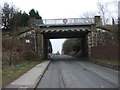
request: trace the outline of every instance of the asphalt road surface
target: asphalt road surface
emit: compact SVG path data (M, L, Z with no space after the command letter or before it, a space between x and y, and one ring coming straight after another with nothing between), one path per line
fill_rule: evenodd
M52 56L52 60L53 59L45 73L43 77L40 81L38 85L37 84L37 88L118 88L118 71L104 67L95 64L82 59L78 59L74 57L65 55L56 55Z

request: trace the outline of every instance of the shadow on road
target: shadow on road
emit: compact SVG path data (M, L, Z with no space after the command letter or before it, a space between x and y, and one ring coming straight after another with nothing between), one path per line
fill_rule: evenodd
M80 58L68 55L52 55L51 58L51 60L56 61L60 60L65 61L73 60L77 60L81 61L86 60L85 58L81 57Z

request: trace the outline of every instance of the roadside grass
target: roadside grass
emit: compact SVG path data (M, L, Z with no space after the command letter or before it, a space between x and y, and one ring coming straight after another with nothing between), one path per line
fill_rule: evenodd
M101 59L97 59L94 61L106 64L115 65L117 66L120 65L120 61L119 63L118 60L113 60Z
M4 69L2 72L2 86L4 87L5 86L19 77L29 70L36 65L40 63L41 62L35 61L27 61L23 63L18 65L9 66L9 68Z

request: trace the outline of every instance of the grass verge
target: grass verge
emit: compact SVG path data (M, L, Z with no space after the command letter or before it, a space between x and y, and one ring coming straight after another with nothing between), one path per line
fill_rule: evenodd
M120 61L116 60L112 60L102 59L98 59L90 58L89 60L97 64L107 67L114 69L119 70L120 66Z
M23 63L18 65L10 66L9 67L9 68L4 69L2 72L2 86L4 87L5 86L19 77L29 70L36 65L40 63L41 62L35 61L27 61Z
M96 62L105 63L105 64L116 65L118 66L119 65L118 60L112 60L100 59L96 59Z

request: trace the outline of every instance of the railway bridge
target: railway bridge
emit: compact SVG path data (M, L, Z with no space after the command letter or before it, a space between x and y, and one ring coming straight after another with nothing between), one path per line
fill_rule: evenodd
M96 28L102 25L100 16L96 16L93 18L73 18L57 19L45 19L41 20L37 19L39 20L31 19L30 22L30 26L31 30L30 31L20 35L20 37L22 37L28 34L34 33L35 44L34 45L34 50L39 54L40 58L44 60L47 59L48 55L48 41L49 39L72 38L81 38L82 50L82 56L86 57L90 57L91 53L91 46L93 45L97 45L96 38L95 39L96 33L101 32L101 31Z
M76 18L54 19L43 19L43 23L40 23L40 20L37 20L36 23L37 29L37 33L39 37L40 38L38 38L40 42L38 42L38 47L40 51L39 52L42 60L43 59L47 59L48 53L48 39L66 38L81 38L82 48L82 56L87 57L91 56L90 55L90 48L92 44L92 33L94 33L98 30L95 28L101 25L101 21L100 16L96 16L93 18Z

